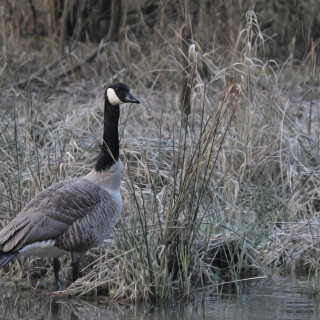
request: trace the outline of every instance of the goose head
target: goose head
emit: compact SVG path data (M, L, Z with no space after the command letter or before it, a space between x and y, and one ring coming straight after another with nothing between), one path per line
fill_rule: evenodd
M106 89L105 94L105 98L106 102L110 105L117 106L124 103L135 103L139 104L141 102L133 96L130 92L130 91L129 87L125 84L121 83L115 83L113 84L112 84Z

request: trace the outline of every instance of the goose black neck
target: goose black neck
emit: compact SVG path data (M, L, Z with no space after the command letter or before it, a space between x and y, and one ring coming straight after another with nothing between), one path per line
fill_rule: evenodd
M104 117L104 122L103 143L101 149L100 155L95 167L96 170L99 171L105 170L111 167L119 158L119 147L118 124L120 112L119 105L115 106L110 104L109 103L106 98L105 104Z

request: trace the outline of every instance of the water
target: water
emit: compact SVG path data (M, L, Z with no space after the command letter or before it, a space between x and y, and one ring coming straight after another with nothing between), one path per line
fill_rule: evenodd
M145 306L135 306L125 302L120 303L111 301L104 297L97 298L93 301L78 299L63 299L50 296L48 291L35 292L28 290L4 289L4 285L0 291L0 320L9 319L26 319L31 320L35 319L68 320L88 319L93 320L107 319L164 320L189 319L250 320L261 320L272 319L291 320L320 319L320 306L317 298L310 295L311 291L308 287L308 279L282 278L270 278L243 283L237 289L227 287L218 295L208 288L205 292L199 292L193 300L187 303L176 302L158 306L151 305Z

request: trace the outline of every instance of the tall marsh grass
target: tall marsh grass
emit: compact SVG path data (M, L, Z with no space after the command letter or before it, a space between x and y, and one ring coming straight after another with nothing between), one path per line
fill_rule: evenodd
M124 203L123 214L112 235L102 244L85 255L83 276L59 294L84 295L107 294L113 299L149 300L191 296L195 287L217 286L225 281L237 281L252 275L270 274L267 266L293 266L299 260L308 271L314 270L319 260L313 249L318 234L314 232L297 256L288 255L291 237L279 240L283 230L299 233L298 241L302 241L307 228L290 228L298 223L306 225L318 219L320 211L319 200L319 127L320 113L318 96L319 70L314 46L298 66L291 56L284 62L269 60L264 55L267 42L254 11L248 10L242 29L238 30L232 50L216 46L202 47L195 39L187 44L192 69L182 66L175 31L157 41L147 57L143 49L146 45L128 31L124 39L116 43L100 43L99 48L89 43L80 43L69 53L53 58L59 51L59 45L53 45L50 53L45 46L31 51L28 59L13 56L0 59L1 100L0 105L0 161L1 225L7 224L35 194L57 181L85 175L93 166L99 151L103 117L103 92L107 84L118 80L126 82L143 103L138 107L130 106L121 110L120 132L124 179L121 186ZM21 262L17 261L1 273L4 279L31 278L30 283L38 287L41 281L54 282L47 260L34 258ZM184 72L191 87L191 113L183 115L179 103L179 80ZM65 287L69 282L69 258L65 257L62 271ZM40 55L47 66L39 70L36 61Z

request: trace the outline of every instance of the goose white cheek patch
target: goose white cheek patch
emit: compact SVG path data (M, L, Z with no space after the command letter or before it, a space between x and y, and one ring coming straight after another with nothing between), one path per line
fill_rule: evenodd
M118 97L115 92L114 89L110 88L108 88L107 91L107 96L110 103L110 104L114 105L118 105L123 103Z

